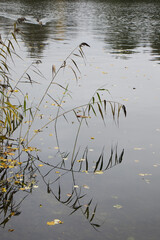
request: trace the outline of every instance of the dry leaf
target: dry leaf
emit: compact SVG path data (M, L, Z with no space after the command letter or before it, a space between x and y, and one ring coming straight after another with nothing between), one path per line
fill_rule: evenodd
M117 209L121 209L122 207L122 205L117 205L119 204L112 206Z
M83 186L85 189L89 189L89 186L87 185L83 185Z
M104 172L100 170L98 170L93 173L95 174L103 174Z
M145 148L139 148L135 147L134 150L143 150Z
M59 149L59 147L54 147L54 149Z
M62 221L58 219L54 219L54 220L49 222L48 220L47 225L51 226L59 224L63 224L63 222Z

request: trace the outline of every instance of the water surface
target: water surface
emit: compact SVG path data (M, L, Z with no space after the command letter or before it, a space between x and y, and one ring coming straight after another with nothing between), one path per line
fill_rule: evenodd
M0 1L0 31L3 40L13 26L13 22L20 17L25 17L26 21L18 26L24 34L17 35L21 46L17 51L23 57L24 61L18 60L19 66L13 74L15 78L33 61L39 59L42 63L38 65L40 69L45 76L46 80L37 77L33 78L41 84L30 86L22 85L23 92L28 92L30 100L37 103L44 92L52 74L51 69L53 64L58 68L68 54L78 45L83 42L89 43L90 47L85 49L86 59L86 67L82 60L77 59L81 72L81 79L76 81L73 72L69 71L60 74L57 81L63 84L69 83L73 98L67 97L64 106L66 110L89 101L96 89L105 86L111 94L106 93L107 100L117 101L125 105L127 109L127 118L121 113L118 126L114 122L108 108L105 127L101 117L88 119L89 126L83 125L78 140L76 151L80 150L75 160L75 170L80 169L77 160L88 157L90 174L86 174L86 164L82 169L82 173L67 172L50 166L40 167L40 162L29 162L33 175L35 188L22 200L26 193L20 190L14 194L14 205L19 203L17 216L12 216L6 225L2 224L1 235L5 239L56 239L95 239L158 240L160 235L159 176L159 166L160 115L159 111L160 103L159 63L160 57L159 35L160 31L160 3L156 1L65 1L19 1ZM32 141L31 145L40 149L38 156L40 160L54 165L61 160L56 148L57 144L55 137L54 126L51 124ZM68 170L78 127L78 123L72 113L68 117L69 123L62 119L58 121L57 126L58 138L61 151L69 154L65 163ZM77 194L81 188L81 194L87 194L80 201L83 206L73 213L73 203L65 204L66 200L72 192L74 186L78 186ZM104 155L104 168L108 163L113 150L113 159L106 171L102 175L94 174L92 170L103 151ZM47 122L50 117L54 116L54 112L51 98L47 97L42 105L40 114L44 115L43 119ZM59 219L64 223L49 227L46 222ZM89 221L96 207L94 223L98 225L98 232ZM50 91L51 96L58 98L62 91L56 91L53 86ZM42 125L41 120L37 120L30 135ZM3 208L4 202L1 201L1 222L3 222ZM31 169L25 169L25 174L29 177ZM48 183L52 183L51 188L53 192L48 191ZM42 26L36 21L38 17L42 22ZM88 203L90 207L89 212L85 212ZM60 173L60 179L54 183ZM9 233L8 229L15 229ZM24 156L25 161L28 156Z

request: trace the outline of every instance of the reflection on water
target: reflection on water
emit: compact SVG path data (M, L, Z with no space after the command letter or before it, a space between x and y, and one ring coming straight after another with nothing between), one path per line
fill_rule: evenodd
M6 26L7 24L7 31L12 22L16 21L17 17L25 16L27 20L23 25L22 28L24 32L24 40L32 57L39 57L43 56L44 45L48 44L52 44L52 41L57 40L67 43L74 38L76 39L78 35L87 32L91 38L94 38L103 42L108 49L109 46L111 54L121 55L125 54L126 55L136 53L139 47L150 47L152 48L151 52L153 59L158 60L159 51L159 46L157 43L159 39L159 26L160 4L157 0L153 2L149 1L92 1L87 2L83 1L49 1L42 2L44 1L21 1L14 3L14 1L1 2L0 4L2 9L0 14L1 24L1 31L5 31ZM43 25L42 28L38 25L37 18L41 20Z
M89 186L85 184L83 185L78 185L79 179L83 178L83 174L97 175L101 175L110 169L122 162L124 153L124 149L118 154L118 146L112 147L110 153L106 152L104 148L96 161L94 157L94 166L87 146L84 151L77 150L79 151L75 153L74 159L72 161L72 154L68 152L66 153L61 153L59 149L55 156L55 160L54 162L41 159L38 149L29 147L27 148L23 148L13 140L18 146L13 147L13 141L2 141L1 144L0 169L0 226L4 228L11 221L12 217L19 216L23 210L21 206L24 200L29 197L30 194L44 183L46 191L42 194L50 194L60 203L70 209L70 215L77 212L77 210L81 210L82 216L86 218L87 222L95 229L100 227L102 223L95 222L97 207L97 203L95 203L94 198L85 192L86 188L89 192ZM66 186L66 180L68 176L69 179ZM16 229L9 229L10 233Z

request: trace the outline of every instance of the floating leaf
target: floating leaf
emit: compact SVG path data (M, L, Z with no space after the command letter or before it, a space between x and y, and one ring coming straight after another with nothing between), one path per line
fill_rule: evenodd
M13 229L8 229L9 232L13 232L15 230Z
M98 170L93 173L95 174L100 174L98 175L105 173L103 171L99 170Z
M90 152L95 151L93 149L89 149Z
M85 189L89 189L89 186L87 185L83 185L83 186Z
M139 176L152 176L152 174L146 173L140 173Z
M135 147L134 150L143 150L144 148Z
M40 167L41 167L45 166L42 164L37 165Z
M69 197L71 197L73 195L69 193L65 194Z
M121 209L122 207L122 205L117 205L119 204L112 206L117 209Z
M8 191L5 189L7 188L1 188L1 192L3 192L3 193Z
M58 147L54 147L55 150L56 148L56 150L60 148Z
M78 162L83 162L87 159L82 158L79 160L76 161Z
M47 225L51 226L59 224L63 224L63 222L62 221L58 219L54 219L54 220L49 222L48 220Z

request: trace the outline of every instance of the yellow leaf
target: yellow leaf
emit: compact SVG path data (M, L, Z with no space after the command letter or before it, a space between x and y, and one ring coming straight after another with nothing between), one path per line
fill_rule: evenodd
M128 101L128 98L124 99L122 100L124 101Z
M89 186L87 185L83 185L83 186L85 189L89 189Z
M47 225L51 226L59 224L60 224L64 223L62 221L58 219L54 219L54 220L49 222L48 220Z
M13 229L8 229L9 232L13 232L15 230Z
M42 164L37 165L40 167L45 166Z
M54 149L59 149L59 147L54 147Z
M49 136L53 136L52 132L51 134L50 132Z
M22 162L19 162L16 164L21 165L22 165Z
M74 185L74 188L79 188L79 186L78 185Z
M69 197L73 196L72 195L68 193L69 194L65 194Z
M90 138L93 140L96 138L92 137Z
M84 162L86 160L83 158L79 159L81 160L77 160L77 162Z
M135 147L134 150L143 150L143 148L139 148Z
M103 171L99 170L98 170L93 173L98 174L100 174L98 175L105 173Z
M58 173L57 174L61 172L57 171L54 173Z
M15 181L14 183L16 184L20 184L20 181Z
M121 209L122 207L122 206L117 204L117 205L112 206L117 209Z
M2 193L7 192L6 188L1 188L1 191L4 192Z
M18 189L24 191L26 189L24 188L20 188Z

